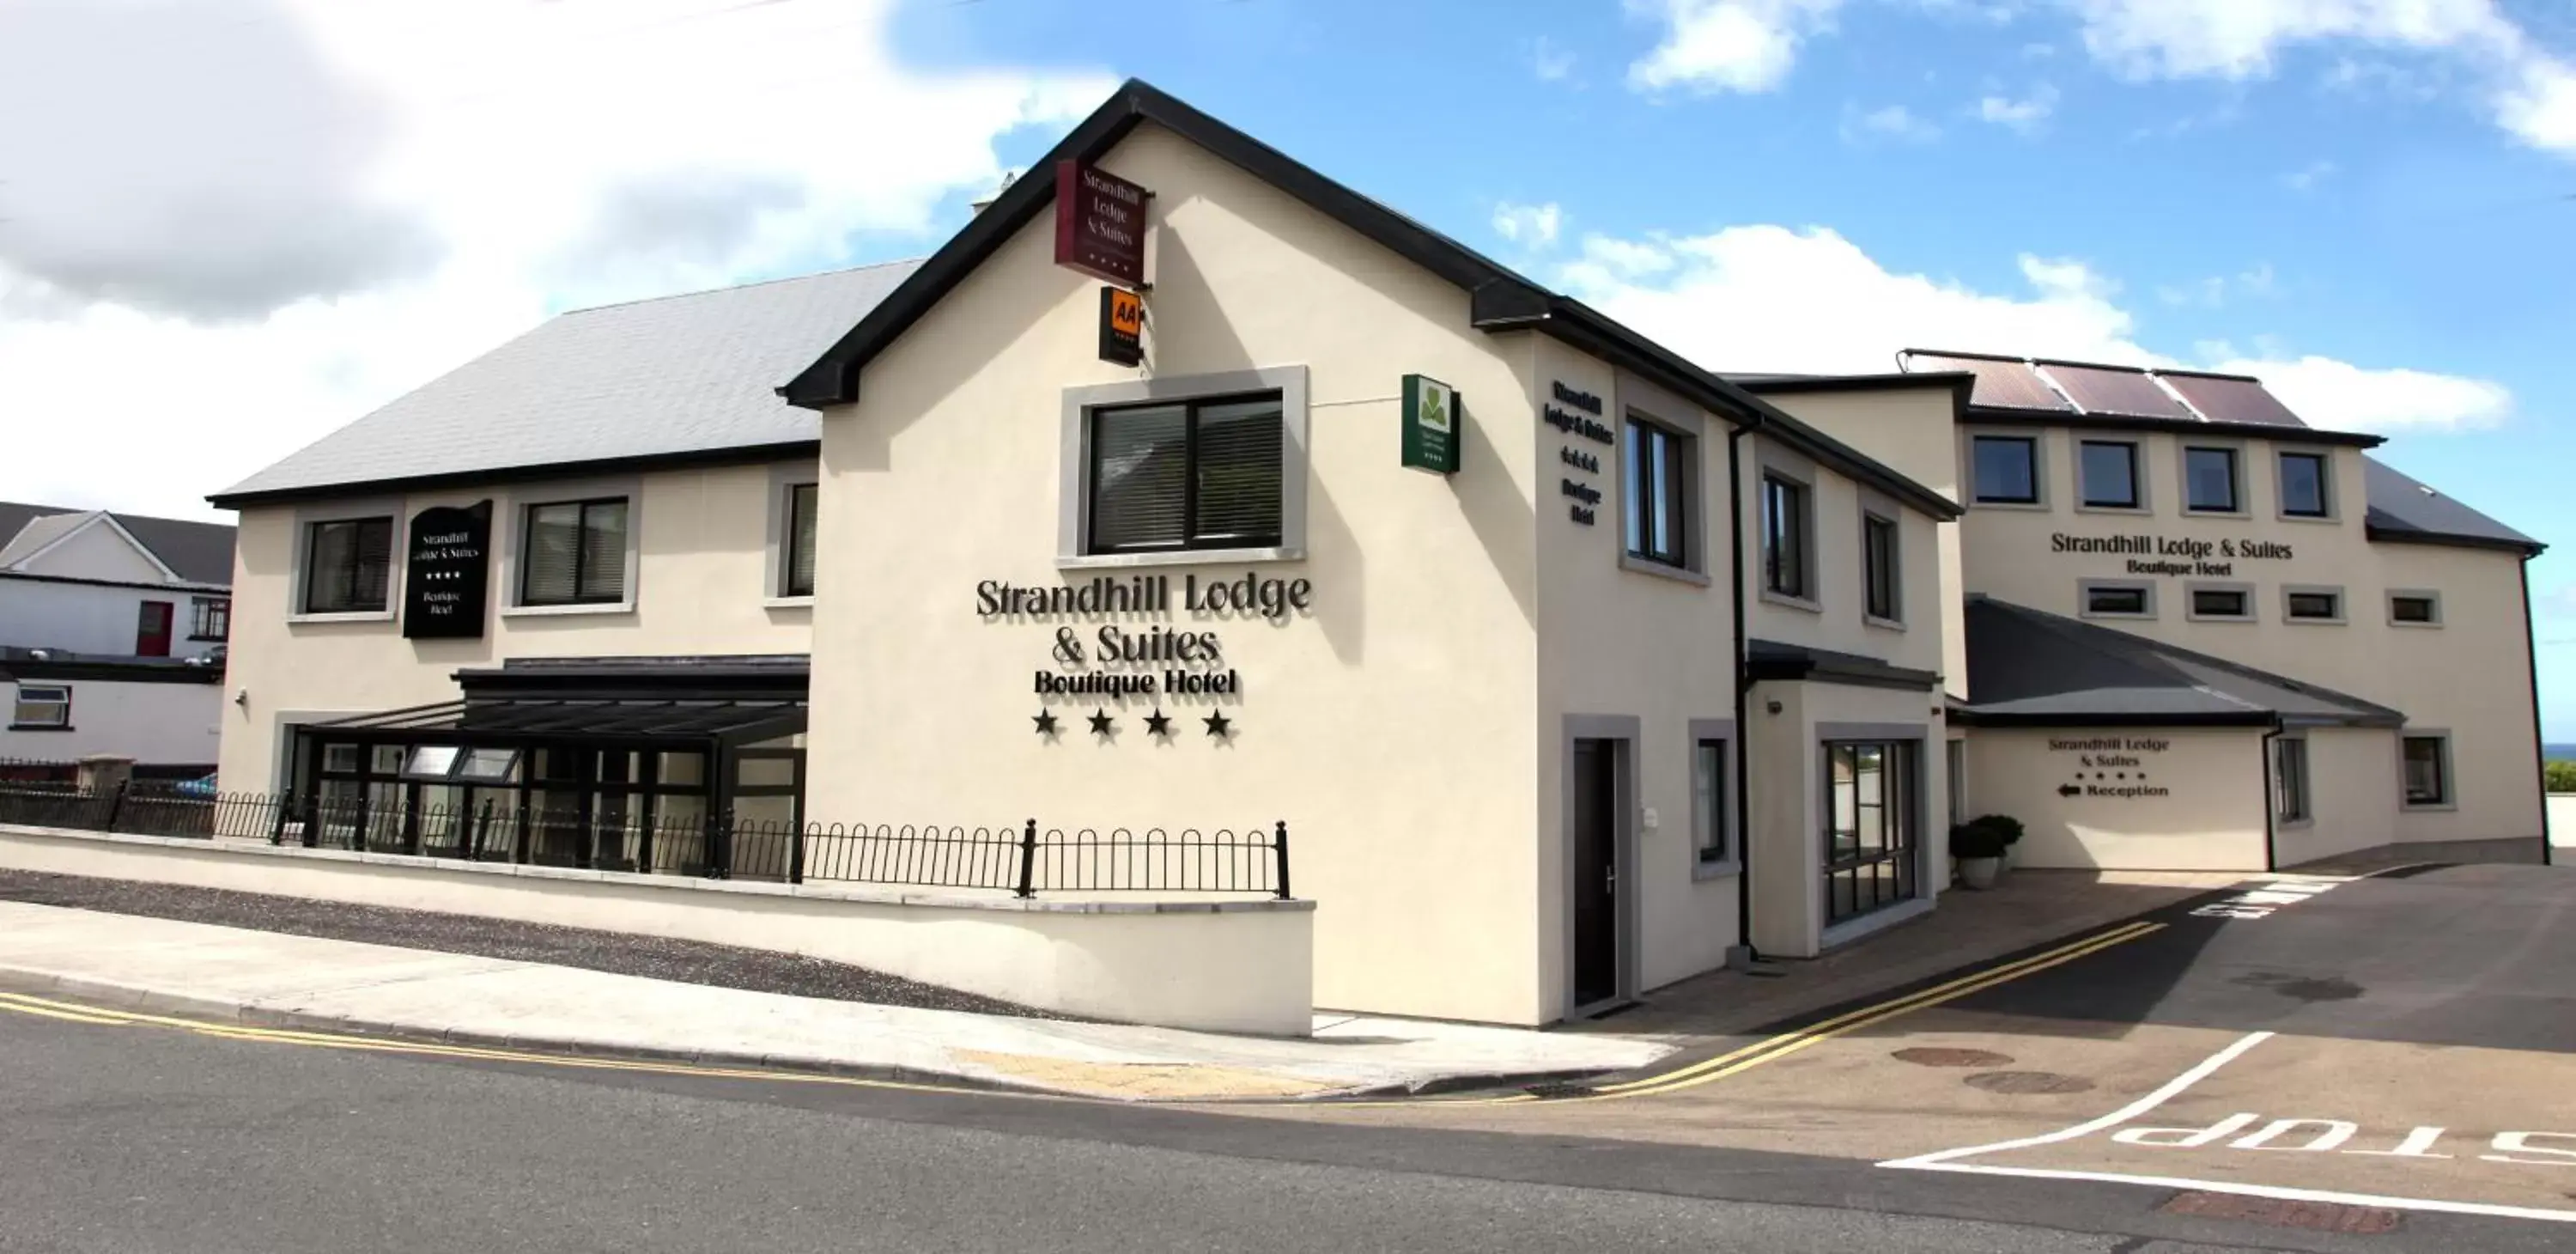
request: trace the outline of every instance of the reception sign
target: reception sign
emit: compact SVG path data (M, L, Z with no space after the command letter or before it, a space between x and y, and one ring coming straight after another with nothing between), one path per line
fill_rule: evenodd
M1070 158L1057 163L1055 263L1130 289L1143 288L1147 202L1153 194L1141 186Z
M489 553L493 502L486 500L469 507L437 507L424 510L412 517L408 539L403 635L414 639L477 638L484 636L490 571Z

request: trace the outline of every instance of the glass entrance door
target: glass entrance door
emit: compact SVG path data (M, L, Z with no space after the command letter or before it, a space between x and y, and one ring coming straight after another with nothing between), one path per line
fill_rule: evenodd
M1827 926L1914 898L1919 884L1917 743L1904 741L1838 742L1825 742L1825 844L1823 866Z

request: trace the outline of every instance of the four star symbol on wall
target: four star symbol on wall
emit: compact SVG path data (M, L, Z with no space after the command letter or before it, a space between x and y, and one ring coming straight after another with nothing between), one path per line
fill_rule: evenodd
M1088 717L1091 731L1096 734L1105 736L1109 735L1114 725L1114 720L1106 714L1104 709L1096 708L1095 713Z
M1145 720L1149 734L1158 737L1168 738L1170 734L1170 719L1157 708Z
M1234 727L1233 721L1221 711L1214 711L1202 719L1208 735L1221 741L1230 740ZM1115 717L1107 713L1104 707L1096 707L1094 713L1085 717L1091 732L1106 738L1114 738ZM1171 728L1172 718L1157 708L1143 719L1149 735L1167 740L1172 733ZM1043 709L1031 719L1036 732L1043 737L1055 737L1059 732L1059 722L1053 710Z
M1051 711L1044 710L1032 718L1038 733L1043 736L1053 736L1057 731L1057 725L1055 717Z
M1229 736L1230 722L1221 711L1212 713L1203 720L1209 735L1221 740L1225 739Z

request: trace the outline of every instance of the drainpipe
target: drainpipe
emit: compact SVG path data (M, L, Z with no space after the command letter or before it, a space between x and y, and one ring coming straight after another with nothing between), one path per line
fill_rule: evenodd
M2541 865L2554 865L2553 837L2549 830L2548 812L2546 752L2540 719L2535 640L2530 609L2528 568L2530 557L2525 555L2521 565L2521 594L2526 644L2527 667L2529 676L2534 750L2541 819ZM2454 790L2458 788L2457 780L2447 781Z
M1736 425L1728 437L1728 456L1732 575L1730 593L1733 631L1734 743L1733 780L1734 828L1738 858L1737 893L1740 937L1735 951L1729 955L1729 966L1747 966L1759 956L1751 941L1752 867L1749 816L1749 695L1751 686L1745 598L1747 568L1739 443L1754 425Z
M2264 818L2265 871L2269 872L2278 870L2276 839L2278 815L2275 797L2274 762L2273 745L2285 729L2277 716L2270 729L2259 740L2263 780L2262 803Z

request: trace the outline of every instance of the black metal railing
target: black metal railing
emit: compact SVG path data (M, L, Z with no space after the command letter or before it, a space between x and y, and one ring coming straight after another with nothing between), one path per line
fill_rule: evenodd
M180 837L251 839L310 848L787 883L830 882L1002 890L1024 898L1044 892L1189 892L1291 895L1287 824L1283 821L1232 828L1053 828L1031 819L982 826L806 824L739 818L730 812L675 811L667 796L649 822L639 810L538 807L501 793L464 805L413 805L409 788L339 790L313 794L190 794L161 783L134 781L105 791L49 782L0 782L0 823Z

